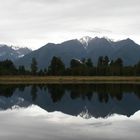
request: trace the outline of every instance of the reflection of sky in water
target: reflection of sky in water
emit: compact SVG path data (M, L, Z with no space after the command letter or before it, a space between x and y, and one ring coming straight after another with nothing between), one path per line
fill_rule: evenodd
M79 116L77 117L69 115L64 114L60 112L54 112L50 113L44 110L37 106L31 105L33 106L31 106L27 108L15 108L11 110L10 109L3 111L0 112L0 139L3 140L26 140L24 139L31 140L94 140L92 139L98 140L102 139L103 140L120 140L124 139L129 140L139 140L140 134L139 132L140 128L140 111L137 112L129 118L125 116L115 114L107 118L101 118L95 119L97 118L84 119Z
M140 120L140 90L139 85L98 85L93 85L51 85L34 85L30 86L22 85L1 85L0 88L0 140L67 140L132 140L139 140ZM15 108L16 105L19 108Z
M83 85L82 86L78 85L48 85L43 85L41 88L39 85L35 86L35 85L31 86L19 85L8 85L10 86L5 85L5 86L1 85L0 88L0 109L2 110L6 110L10 108L15 105L17 105L21 107L27 107L33 104L34 104L40 107L49 112L59 111L69 115L76 116L81 113L81 112L86 111L85 108L86 107L90 115L95 117L96 118L101 117L105 117L112 114L119 114L127 116L131 116L132 115L139 110L140 110L140 94L139 85Z

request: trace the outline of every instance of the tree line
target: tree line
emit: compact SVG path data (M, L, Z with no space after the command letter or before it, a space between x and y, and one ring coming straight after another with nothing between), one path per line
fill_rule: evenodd
M136 64L132 66L126 66L123 64L123 60L120 58L115 59L117 60L110 60L108 56L100 56L98 59L97 65L94 65L94 64L90 58L86 59L84 58L80 60L76 59L71 59L69 66L65 66L65 65L61 59L62 58L58 57L54 56L52 59L48 68L43 69L39 69L38 66L37 60L34 58L32 58L32 63L31 61L30 69L25 69L25 66L22 65L17 68L11 60L8 60L0 61L0 75L36 75L43 76L47 75L54 76L140 76L140 61Z

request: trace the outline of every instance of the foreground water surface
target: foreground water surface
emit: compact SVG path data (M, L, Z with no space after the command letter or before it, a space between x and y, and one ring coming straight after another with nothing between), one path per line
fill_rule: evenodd
M128 84L130 85L120 84L100 84L82 85L75 84L71 85L0 85L0 139L5 140L26 140L24 139L33 140L67 140L65 139L72 140L94 140L107 140L111 139L118 140L124 139L129 140L139 140L140 134L139 135L140 125L140 85Z

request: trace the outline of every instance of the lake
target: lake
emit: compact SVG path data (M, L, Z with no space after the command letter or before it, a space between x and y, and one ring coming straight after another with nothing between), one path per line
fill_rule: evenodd
M5 140L26 140L24 139L33 140L94 140L92 139L99 140L139 140L140 134L139 132L140 128L140 84L73 84L67 84L63 85L59 84L47 85L0 85L0 139Z

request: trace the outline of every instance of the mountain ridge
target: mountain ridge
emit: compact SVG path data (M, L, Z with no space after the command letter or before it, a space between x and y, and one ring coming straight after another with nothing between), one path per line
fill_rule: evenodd
M26 47L21 47L23 48L14 46L9 46L4 44L0 44L0 58L1 62L3 60L9 59L13 61L17 59L22 57L31 52L31 49L30 49Z
M98 60L98 57L101 56L107 56L111 59L115 59L119 57L123 59L124 63L124 65L133 65L137 63L140 59L140 45L137 44L132 40L128 38L123 40L118 41L114 41L107 39L103 37L102 38L96 37L94 38L85 38L88 40L84 40L85 42L81 42L81 40L75 39L69 40L58 44L50 43L49 43L38 49L28 54L14 62L18 65L24 65L29 68L31 63L32 58L35 57L38 63L39 68L44 68L48 67L53 56L60 57L67 67L68 65L69 67L70 60L73 59L91 58L94 64L96 65ZM86 42L86 47L85 48L85 44Z

